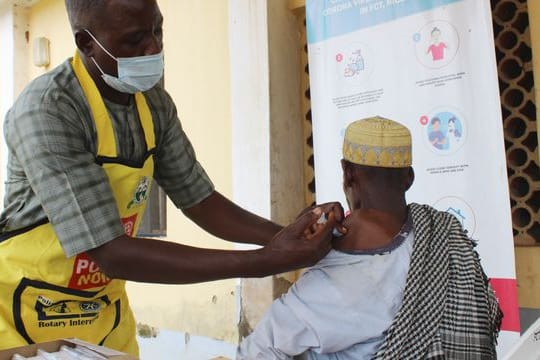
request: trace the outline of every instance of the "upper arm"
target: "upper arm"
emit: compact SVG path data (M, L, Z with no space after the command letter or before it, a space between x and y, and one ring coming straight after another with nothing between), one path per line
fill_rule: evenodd
M319 346L319 342L315 331L297 316L295 310L288 305L286 297L283 297L274 301L271 306L257 325L254 331L247 338L243 340L239 347L238 352L239 359L252 359L259 358L256 356L267 355L263 358L288 359L292 359L292 356L298 355L303 353L309 349Z
M174 103L168 94L162 89L158 89L148 94L153 110L159 120L157 125L159 132L157 139L157 152L155 158L155 179L164 190L178 208L187 208L199 203L213 192L214 186L203 168L197 159L192 144L182 128Z
M303 353L311 349L320 350L325 347L324 331L321 332L320 321L325 321L321 316L320 308L315 303L325 302L328 297L333 297L333 293L323 297L319 295L327 292L326 281L322 281L319 273L311 269L304 273L292 286L287 293L276 299L257 325L252 334L243 341L239 348L239 352L246 355L245 359L253 359L258 354L272 355L279 359L286 359ZM325 311L333 308L326 302L324 306ZM279 357L285 355L290 357Z

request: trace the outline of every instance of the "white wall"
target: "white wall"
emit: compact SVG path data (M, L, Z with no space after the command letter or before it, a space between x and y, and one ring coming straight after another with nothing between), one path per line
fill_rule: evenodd
M233 200L241 206L266 218L271 218L270 138L269 66L268 59L267 12L265 0L229 0L229 37L231 76L232 150L233 182ZM254 319L258 319L272 299L272 277L262 279L245 279L237 284L237 306L240 336L247 334L253 326ZM241 249L249 249L251 245L237 245Z
M300 49L296 18L289 9L287 0L229 0L229 37L231 72L231 84L233 195L234 201L253 212L284 225L292 221L304 206L303 187L303 133L300 97ZM273 299L288 287L295 274L282 275L260 279L242 279L239 302L240 316L239 332L241 336L248 334L256 324Z
M13 102L14 83L13 76L14 71L13 68L13 15L12 6L5 1L0 4L0 41L2 54L0 57L0 67L1 71L0 78L0 122L3 124L6 113ZM7 149L4 141L3 126L0 126L1 145L0 150L0 184L4 183L5 179L7 159ZM3 203L4 189L2 185L0 188L0 204L3 209Z
M27 83L29 78L26 62L28 54L26 43L26 39L28 27L28 9L18 5L13 5L12 1L0 0L0 42L1 46L0 67L0 141L0 184L4 183L6 174L7 156L7 148L4 140L3 127L3 123L7 112L12 105L15 99ZM0 185L0 208L3 208L4 187Z
M231 70L231 90L233 177L233 198L236 203L267 218L271 216L270 197L270 115L269 92L269 76L266 6L266 0L230 0L229 5L229 38Z

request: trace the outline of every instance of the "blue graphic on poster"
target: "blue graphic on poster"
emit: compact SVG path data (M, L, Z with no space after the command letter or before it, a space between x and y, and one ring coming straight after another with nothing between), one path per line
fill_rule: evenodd
M475 233L476 229L476 216L474 211L470 204L469 204L463 199L459 197L455 196L446 196L436 201L432 206L439 210L447 212L453 215L460 223L467 233L469 237L474 238Z
M334 51L332 60L335 67L335 80L341 83L342 86L353 87L357 87L367 83L376 65L374 60L374 56L371 49L366 44L359 42L353 42L344 47L340 47Z
M450 109L445 109L432 112L431 115L421 117L420 122L425 128L425 140L427 141L429 149L441 155L450 154L455 152L466 142L466 131L464 118L456 110Z
M442 6L462 1L464 0L318 0L316 1L310 1L306 9L306 14L308 43L315 43L362 29L433 9ZM317 19L317 24L311 23L311 19ZM322 22L318 19L324 18Z

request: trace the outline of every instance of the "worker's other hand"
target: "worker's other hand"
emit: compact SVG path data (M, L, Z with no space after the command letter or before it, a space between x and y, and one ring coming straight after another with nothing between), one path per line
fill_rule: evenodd
M340 215L340 210L333 207L325 206L328 211L325 215L327 221L323 222L319 221L323 213L322 207L316 207L300 216L296 221L283 229L277 234L272 239L265 248L266 251L270 251L273 256L279 256L282 261L282 265L291 269L295 269L300 267L311 266L327 254L331 248L332 231L336 224L336 214Z

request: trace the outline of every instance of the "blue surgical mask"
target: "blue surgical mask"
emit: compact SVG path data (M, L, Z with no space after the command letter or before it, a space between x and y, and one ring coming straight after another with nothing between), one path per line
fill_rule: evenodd
M149 90L157 84L161 79L163 75L164 64L162 52L152 55L122 58L113 56L94 36L90 31L85 29L85 30L101 48L105 52L112 58L117 61L117 69L118 77L113 76L104 72L92 56L91 58L94 63L101 73L104 81L108 85L119 92L133 94L137 92Z

